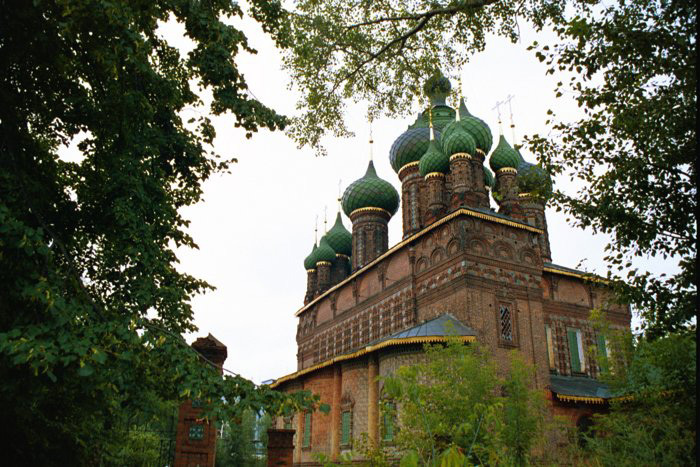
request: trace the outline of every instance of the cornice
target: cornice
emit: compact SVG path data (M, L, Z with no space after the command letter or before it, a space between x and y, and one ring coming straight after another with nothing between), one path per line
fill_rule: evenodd
M455 211L445 216L419 231L398 243L378 257L320 295L296 312L294 316L298 316L315 304L319 302L333 291L340 288L370 269L375 265L398 251L406 245L411 243L442 225L461 215L471 217L482 219L539 234L544 234L543 230L537 228L527 224L502 218L466 208L460 208Z

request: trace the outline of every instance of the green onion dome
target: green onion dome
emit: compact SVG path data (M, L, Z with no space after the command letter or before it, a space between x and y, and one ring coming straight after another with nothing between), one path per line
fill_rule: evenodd
M551 195L552 189L552 181L550 176L541 166L524 161L518 167L518 173L516 178L520 193L533 193L547 198Z
M354 210L371 207L384 209L392 215L396 213L399 205L399 195L395 188L388 182L378 177L372 161L370 161L365 175L348 186L343 195L342 200L342 206L345 213L349 216Z
M342 222L341 213L338 212L335 223L325 236L329 245L336 253L350 256L352 251L352 235L345 227Z
M330 245L329 245L325 235L321 239L315 255L316 264L321 261L332 262L336 259L336 253Z
M304 267L307 271L315 268L316 262L316 252L318 247L317 246L315 242L314 244L311 253L305 258L304 263Z
M493 188L495 180L493 174L489 168L484 165L483 164L484 179L484 185L490 188Z
M490 156L489 165L494 172L506 167L510 168L517 169L523 160L516 150L512 148L503 135L501 135L498 144Z
M409 163L419 161L428 148L430 141L430 131L428 127L417 127L415 128L410 128L400 135L394 142L390 150L390 163L395 172L399 172L402 167ZM439 138L439 133L436 131L436 138Z
M443 144L442 146L445 154L449 157L458 153L465 153L470 155L474 155L476 150L476 144L474 139L470 134L465 131L461 125L457 125L450 133L448 138L443 139ZM461 123L456 121L453 123Z
M490 151L493 143L493 139L491 131L488 125L482 120L472 115L468 110L465 104L464 99L460 99L459 114L460 112L460 123L465 130L474 138L477 148L481 150L486 154ZM448 135L444 135L443 138L447 136Z
M449 158L442 150L439 146L436 140L432 140L427 150L420 160L419 165L419 172L422 177L424 177L430 173L436 172L446 174L449 170Z

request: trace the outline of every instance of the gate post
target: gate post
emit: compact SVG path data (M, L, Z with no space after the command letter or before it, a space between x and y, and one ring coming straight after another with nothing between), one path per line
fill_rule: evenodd
M175 454L174 467L214 467L215 463L216 445L217 434L215 420L211 419L206 420L202 418L201 401L193 400L186 400L179 407ZM210 334L206 337L199 338L192 344L192 348L205 358L216 365L220 374L223 374L223 364L227 357L227 347Z
M294 450L293 437L296 430L290 429L268 429L268 446L267 463L268 467L278 467L282 466L289 467L293 466L293 454Z

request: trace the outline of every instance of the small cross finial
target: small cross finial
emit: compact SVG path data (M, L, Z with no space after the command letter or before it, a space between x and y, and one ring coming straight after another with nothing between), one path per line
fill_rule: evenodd
M338 201L340 204L342 197L342 188L341 190L342 183L342 179L339 179L338 188Z
M370 161L373 161L373 145L374 141L373 140L372 125L372 121L370 118L369 123L369 141L370 157Z
M315 218L314 237L314 244L317 244L318 242L317 236L318 228L318 215L316 215Z
M497 111L498 117L499 133L501 134L503 133L502 128L502 122L501 117L500 106L505 103L505 101L503 102L497 101L495 105L492 109Z
M515 144L515 128L512 109L512 100L515 96L509 94L504 102L508 104L509 108L510 118L510 122L511 122L510 126L512 134L512 143Z
M324 234L327 233L327 206L324 206Z

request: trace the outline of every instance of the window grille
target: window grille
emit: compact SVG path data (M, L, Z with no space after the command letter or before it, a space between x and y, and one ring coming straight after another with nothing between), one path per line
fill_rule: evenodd
M341 445L349 445L351 441L352 421L352 412L348 411L343 411L341 417Z
M310 447L311 443L311 413L306 411L304 418L303 436L302 443L302 447Z
M504 305L500 305L500 325L501 339L508 342L513 342L513 331L512 326L511 313L508 307Z
M189 439L192 440L203 440L204 436L204 426L200 424L196 424L198 425L191 425L189 429Z

